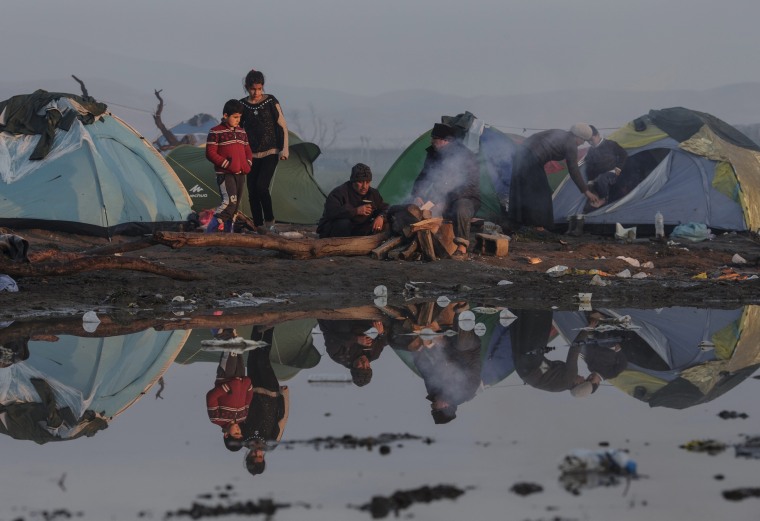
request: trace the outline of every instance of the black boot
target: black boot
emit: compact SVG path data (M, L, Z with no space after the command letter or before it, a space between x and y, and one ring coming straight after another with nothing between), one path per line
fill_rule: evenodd
M578 237L582 235L583 233L584 220L585 220L583 215L578 216L574 216L575 220L575 226L569 234L570 236Z
M564 233L567 235L574 235L574 231L577 225L578 220L576 215L573 215L568 218L568 228L566 232Z

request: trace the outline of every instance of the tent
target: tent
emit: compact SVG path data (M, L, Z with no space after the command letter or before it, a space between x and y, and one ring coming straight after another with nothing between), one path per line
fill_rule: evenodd
M630 316L632 328L620 343L628 361L625 371L608 381L630 395L654 407L661 406L682 409L710 401L736 386L755 372L760 364L760 306L748 306L731 310L686 308L669 308L657 310L615 309L599 309L604 314L611 317ZM553 321L569 343L586 324L585 314L581 312L556 312ZM607 334L619 334L615 331Z
M314 345L312 331L317 323L316 319L303 319L290 321L275 325L272 337L272 346L270 352L270 359L272 366L279 381L283 381L293 378L300 370L315 367L321 359L321 355ZM175 361L180 364L188 364L196 362L207 362L218 364L220 356L220 352L203 350L200 342L214 338L208 329L197 329L192 331L186 344ZM237 334L245 338L251 338L252 325L236 327Z
M163 158L149 143L123 121L106 111L106 106L95 101L68 94L37 91L32 94L13 97L0 103L0 225L12 228L41 228L96 235L139 234L176 227L186 220L191 211L191 202L182 184Z
M494 127L480 121L471 114L467 112L454 117L443 116L441 121L457 128L464 143L476 153L480 166L481 208L476 216L495 222L502 221L499 193L507 194L511 174L512 158L517 146L525 140L523 136L503 132ZM431 129L421 135L404 150L385 175L378 187L384 199L391 204L399 204L405 202L408 198L415 180L422 168L426 155L426 150L431 144L430 137ZM566 164L553 161L544 166L551 188L558 186L567 173ZM581 154L586 152L581 148Z
M629 157L612 191L609 204L585 214L585 224L590 225L610 225L639 226L638 232L653 233L654 216L659 211L663 214L666 231L679 224L702 223L713 229L738 231L757 230L760 226L760 147L734 128L711 115L679 107L651 111L612 133L608 138L617 142L627 150ZM553 194L554 223L565 223L569 215L583 213L585 200L573 183L566 178Z
M127 335L100 338L90 337L60 336L56 342L30 341L28 358L0 371L0 402L5 408L15 406L18 412L34 411L33 404L41 398L39 381L44 381L48 391L42 400L53 401L63 417L70 415L71 419L53 433L33 422L18 421L15 425L32 427L27 429L16 428L4 433L16 438L31 439L39 443L77 438L83 435L89 436L106 427L111 420L139 400L161 377L181 350L189 334L187 331L158 331L151 329Z
M279 162L270 188L277 222L300 224L316 224L322 214L326 196L314 178L312 165L321 152L316 144L304 142L294 133L289 131L289 160ZM191 119L202 126L193 128L188 122L175 127L181 133L175 134L178 138L190 135L196 139L203 134L202 146L181 145L166 152L166 159L180 178L190 196L194 210L213 209L220 204L220 195L216 184L213 166L205 157L205 137L209 129L219 122L214 119L202 118L198 115ZM247 192L243 191L242 210L246 215L251 215Z

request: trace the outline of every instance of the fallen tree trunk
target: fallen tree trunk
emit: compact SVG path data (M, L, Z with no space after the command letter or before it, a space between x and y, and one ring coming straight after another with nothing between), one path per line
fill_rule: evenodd
M155 233L153 237L156 242L175 249L183 247L237 247L276 250L298 259L317 258L332 256L357 256L368 255L384 241L389 237L387 232L375 235L355 237L314 239L289 239L274 234L260 235L212 233L206 234L179 232L165 232L161 231Z
M202 274L183 270L170 268L141 259L124 257L102 256L80 256L76 257L71 254L63 254L61 261L42 264L22 263L12 263L0 257L0 272L13 277L30 277L63 276L90 271L119 269L145 272L168 277L176 280L187 281L199 280L205 278Z
M234 328L252 324L270 326L289 321L307 318L330 320L380 320L389 315L386 308L382 309L369 305L351 308L275 311L229 309L221 315L198 314L179 318L173 316L141 318L133 317L115 317L106 313L97 315L100 322L94 331L88 332L83 327L82 316L43 320L17 321L0 330L0 346L15 340L33 339L55 342L58 336L67 335L81 337L109 337L130 334L149 329L162 331L219 328Z

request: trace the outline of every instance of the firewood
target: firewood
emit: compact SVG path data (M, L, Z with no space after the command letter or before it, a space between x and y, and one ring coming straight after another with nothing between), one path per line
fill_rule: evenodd
M139 271L151 273L168 277L177 280L191 281L206 278L202 274L168 267L137 258L106 256L81 256L77 258L69 254L65 254L65 260L58 262L51 262L38 264L28 263L12 263L0 258L0 273L4 273L14 277L31 277L64 276L83 272L116 269Z
M438 230L433 236L436 249L441 257L449 257L457 250L457 246L454 242L453 224L449 221L444 221Z
M404 260L410 260L418 250L418 241L414 240L407 246L399 256L399 259Z
M400 244L404 239L402 236L395 236L386 241L376 248L371 251L371 257L375 259L382 259L386 254L389 251Z
M421 230L428 230L434 233L437 232L443 220L441 217L436 217L417 222L410 225L410 230L413 232L417 232Z
M431 230L419 230L416 235L419 242L420 248L425 256L432 261L436 261L437 259L433 242Z

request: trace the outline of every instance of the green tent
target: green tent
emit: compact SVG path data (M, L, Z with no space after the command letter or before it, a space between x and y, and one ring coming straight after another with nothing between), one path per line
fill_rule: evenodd
M294 132L289 132L289 159L279 162L270 188L277 222L308 225L316 224L322 214L326 196L314 179L312 162L322 153L317 145L302 141ZM180 178L192 200L193 210L197 211L216 208L221 202L212 164L205 158L205 143L203 146L181 145L169 151L166 155L166 159ZM244 191L241 210L247 215L251 215L247 192Z
M520 135L505 133L491 126L479 123L477 119L473 117L474 122L464 134L463 138L464 144L476 143L471 149L477 148L477 156L480 166L481 208L476 216L499 223L501 217L501 208L498 193L508 193L509 181L511 174L512 157L517 147L525 138ZM420 136L406 148L388 171L378 187L384 199L391 204L400 204L408 198L415 180L422 168L426 157L426 150L430 143L430 130ZM556 188L567 174L565 162L548 162L545 168L551 188ZM442 120L455 119L444 116Z
M302 319L285 322L274 326L270 356L270 360L278 380L283 381L292 378L302 369L312 368L319 363L321 356L314 345L312 331L318 322L314 319ZM196 329L191 332L183 349L177 357L176 362L183 365L198 362L219 363L220 352L202 350L201 344L202 340L209 340L213 338L211 331L207 329ZM251 338L252 325L236 327L237 334L244 338Z

